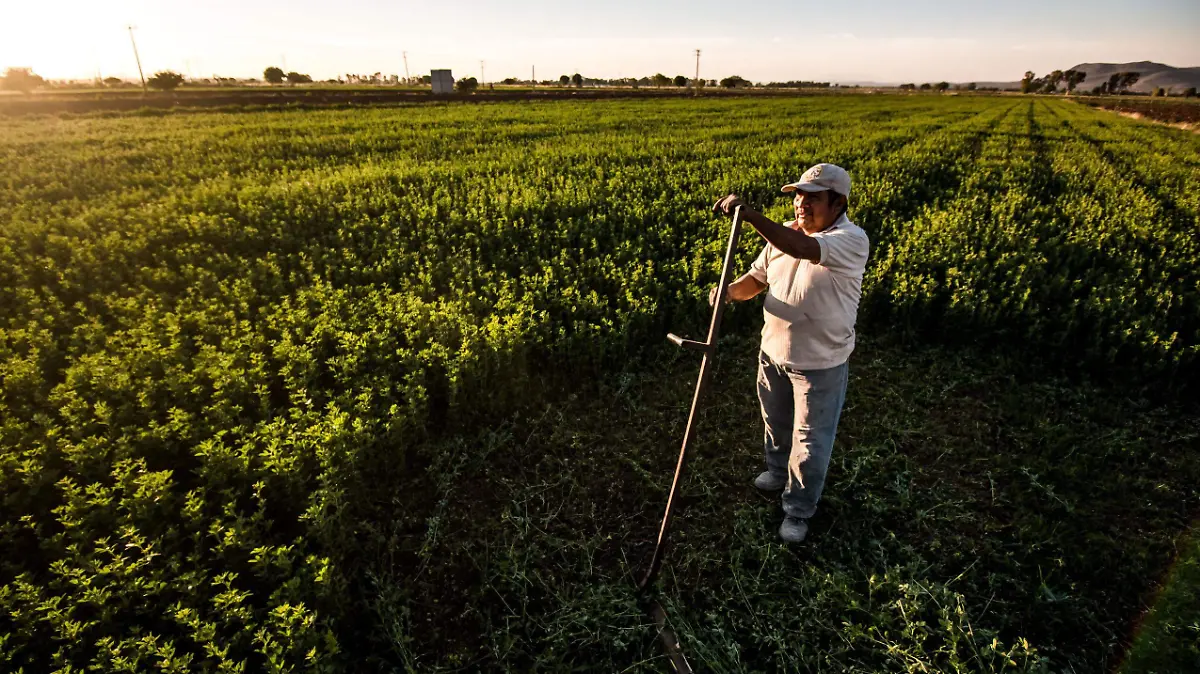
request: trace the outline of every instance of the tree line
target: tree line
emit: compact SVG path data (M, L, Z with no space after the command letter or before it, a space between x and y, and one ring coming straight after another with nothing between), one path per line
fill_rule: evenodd
M1033 71L1027 71L1021 81L1021 93L1056 93L1060 84L1065 84L1068 94L1073 93L1075 88L1088 77L1086 72L1072 69L1066 71L1056 70L1042 77L1037 77ZM1129 82L1130 86L1138 78L1135 72L1133 80Z
M755 86L753 82L735 74L721 79L694 79L681 75L670 77L662 73L640 78L588 78L575 73L561 76L556 80L535 81L509 77L498 82L503 85L582 86L669 87L685 88L690 86L736 88ZM1058 93L1063 86L1067 94L1072 94L1087 77L1087 72L1071 69L1052 71L1040 77L1028 70L1021 81L1021 93ZM332 84L407 85L430 85L430 75L401 78L397 75L385 75L377 72L371 75L349 73L325 81ZM48 85L47 81L29 68L8 68L0 79L0 89L27 93ZM1112 74L1107 80L1088 90L1093 95L1116 95L1129 93L1129 88L1140 80L1140 72L1123 71ZM278 66L270 66L263 70L263 81L272 85L313 83L311 75L292 71L286 72ZM160 91L171 91L183 85L188 78L172 70L162 70L146 79L145 86ZM944 81L935 83L905 83L898 86L901 91L946 91L952 88L966 91L991 90L995 88L977 88L975 83L953 85ZM760 84L765 88L830 88L830 82L793 81ZM233 85L258 81L216 76L199 80L201 84ZM481 85L476 77L464 77L455 82L456 89L465 92L473 91ZM128 86L127 81L116 77L109 77L97 82L109 87ZM1196 97L1196 87L1191 87L1181 92L1184 97ZM1153 96L1167 96L1168 92L1160 87L1151 92Z
M1039 78L1033 71L1027 71L1021 81L1021 93L1058 93L1060 85L1065 86L1066 93L1071 94L1087 77L1087 72L1070 69L1065 71L1055 70ZM1108 79L1093 87L1088 92L1093 95L1117 95L1130 93L1128 89L1140 80L1141 73L1133 71L1120 71L1110 75ZM1167 89L1156 87L1151 96L1163 97L1168 95ZM1184 97L1196 97L1196 87L1190 87L1181 92Z

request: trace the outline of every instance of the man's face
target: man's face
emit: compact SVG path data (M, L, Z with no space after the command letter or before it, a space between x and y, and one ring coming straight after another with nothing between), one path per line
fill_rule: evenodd
M813 233L821 231L834 223L840 215L840 202L834 192L827 190L816 192L805 192L801 190L795 190L793 203L797 222L806 233Z

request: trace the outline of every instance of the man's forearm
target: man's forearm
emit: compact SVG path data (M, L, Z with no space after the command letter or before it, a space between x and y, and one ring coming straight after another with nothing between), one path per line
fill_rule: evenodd
M727 299L734 301L745 301L751 299L759 294L766 286L751 274L747 273L740 277L728 286L727 291Z
M820 247L816 239L797 229L792 229L775 222L764 215L751 209L746 209L743 215L743 219L751 224L758 233L781 252L792 257L817 262L820 258Z

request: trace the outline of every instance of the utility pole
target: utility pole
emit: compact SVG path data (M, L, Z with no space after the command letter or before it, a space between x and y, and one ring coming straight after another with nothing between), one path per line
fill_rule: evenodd
M137 65L139 70L139 74L143 88L144 96L147 92L147 87L139 57L133 32L135 27L130 24L127 28L129 32Z
M699 65L701 50L696 48L695 52L696 58L696 63L694 83L694 88L698 91L700 85L699 76Z
M408 84L410 78L408 65L407 58L407 51L402 52L405 68L405 76L406 84Z
M536 72L536 65L531 66L531 82L533 87L537 87Z
M95 84L101 86L103 81L100 63L94 48L90 50L90 55L95 64Z
M484 72L484 64L486 63L482 60L480 61L481 73L481 80L480 84L482 85L486 83L486 78Z

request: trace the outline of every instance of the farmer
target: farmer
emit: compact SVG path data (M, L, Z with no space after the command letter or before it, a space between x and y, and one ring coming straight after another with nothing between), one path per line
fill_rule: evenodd
M803 542L821 496L847 386L848 359L855 346L855 322L869 249L868 235L846 217L851 178L843 168L823 162L807 170L798 181L782 186L782 192L792 193L795 219L782 225L749 208L735 195L724 196L714 207L715 212L731 215L739 205L743 218L768 242L749 271L727 287L725 301L747 301L766 289L757 389L765 424L764 447L766 469L754 481L755 486L766 491L781 490L785 517L778 533L785 542ZM717 288L710 292L710 304L716 301Z

